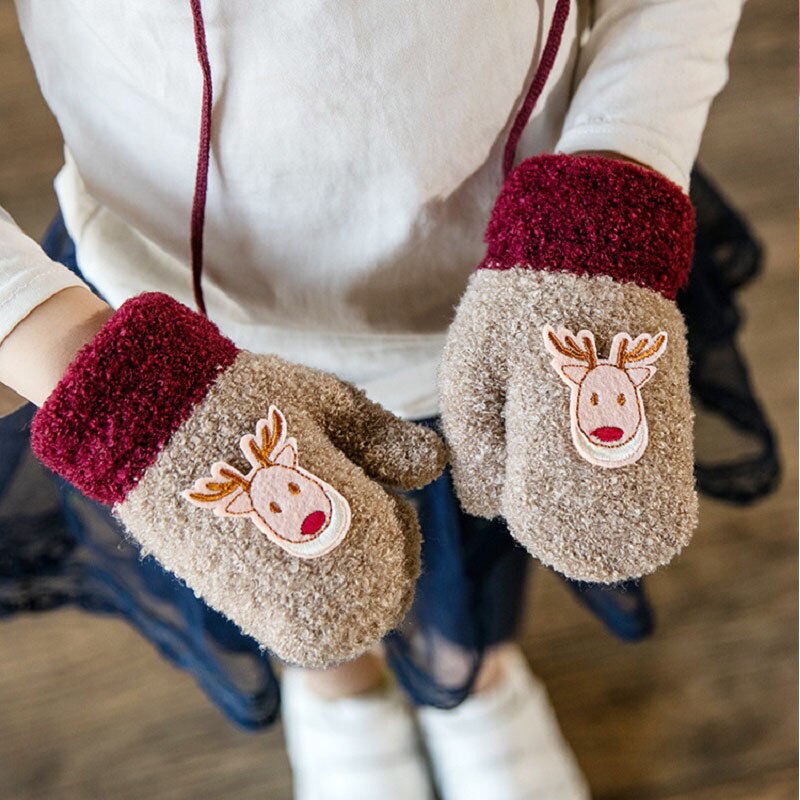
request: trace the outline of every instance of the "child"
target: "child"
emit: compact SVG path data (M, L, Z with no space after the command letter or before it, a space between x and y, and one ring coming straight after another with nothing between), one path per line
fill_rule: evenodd
M200 309L240 348L286 360L256 363L258 380L277 394L294 391L285 417L300 445L284 467L303 469L306 444L318 441L298 420L323 418L335 447L381 481L412 489L433 478L440 464L434 439L377 413L337 384L310 377L294 363L321 369L353 383L402 419L425 420L440 412L435 380L453 311L484 251L483 231L503 179L502 161L518 107L538 75L543 83L532 118L519 139L519 153L593 154L616 175L667 181L685 191L710 102L726 80L725 60L739 12L738 4L609 2L592 6L473 2L464 7L240 5L190 4L182 8L119 10L84 0L75 6L54 9L18 2L20 21L45 96L59 121L66 143L65 165L56 182L60 203L85 281L52 261L5 216L0 221L0 381L50 413L39 422L39 454L80 487L86 451L72 461L42 435L63 423L64 374L76 385L76 353L89 342L101 360L97 335L104 330L113 350L140 318L146 332L184 320L180 308L123 305L144 292L159 292ZM417 715L443 797L585 797L585 785L560 738L544 696L511 644L521 596L522 555L499 521L483 522L458 511L447 475L413 494L425 536L424 575L414 607L384 645L394 672L422 707ZM394 551L396 599L381 606L379 571L359 607L374 615L350 640L339 630L330 645L335 668L284 673L284 715L298 798L427 797L431 792L407 707L367 642L400 622L418 566ZM219 360L210 374L195 372L211 362L183 354L191 388L169 385L171 397L201 385L186 414L215 404L220 381L242 358L219 342ZM212 145L205 206L203 158L195 176L194 139L202 108L196 52L213 77L215 99L200 141ZM138 360L111 361L115 369L91 375L111 391L81 423L80 442L114 400L132 407L131 394L113 394L126 369L138 380ZM256 638L295 662L311 664L322 640L295 641L296 628L275 626ZM349 505L387 509L387 524L414 543L414 525L375 488L360 483ZM127 527L148 519L137 538L184 578L194 575L158 536L147 544L153 517L144 497ZM461 498L469 505L470 483L456 410L447 422ZM203 594L252 633L264 620L247 621L247 608L227 605L227 585L203 585ZM106 501L122 505L157 479L143 470ZM151 448L160 465L181 460L174 449L177 421ZM274 583L312 561L285 558L270 565ZM187 316L183 333L217 345L216 335ZM234 382L219 404L233 406L243 385ZM534 552L541 544L520 534L522 523L511 531ZM281 417L273 416L266 428L278 443ZM136 426L149 407L139 405L126 422ZM539 557L570 571L544 546ZM186 232L190 215L195 222L192 253ZM380 453L373 448L375 429L385 441ZM332 423L330 408L349 407ZM334 627L347 611L337 604ZM311 476L327 468L321 457ZM308 587L290 584L296 597Z

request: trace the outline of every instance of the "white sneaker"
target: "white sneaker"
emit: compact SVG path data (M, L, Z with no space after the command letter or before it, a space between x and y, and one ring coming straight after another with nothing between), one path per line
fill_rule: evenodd
M410 708L393 682L363 695L330 700L321 697L307 686L305 672L286 668L282 681L282 713L288 755L293 771L295 800L432 800L433 794Z
M569 747L562 736L544 687L532 673L522 652L514 647L500 653L502 673L495 685L469 698L456 708L448 711L428 707L417 709L418 721L426 744L438 790L443 800L585 800L591 797L587 784Z

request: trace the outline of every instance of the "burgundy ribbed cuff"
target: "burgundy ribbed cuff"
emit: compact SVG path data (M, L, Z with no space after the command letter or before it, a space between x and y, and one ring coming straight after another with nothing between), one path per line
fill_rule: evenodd
M620 282L633 283L653 290L672 300L686 281L691 264L694 238L694 210L688 197L680 188L658 173L627 162L593 156L543 155L525 160L510 174L495 204L486 233L487 253L478 269L505 269L520 267L538 270L570 272L581 275L607 275Z
M110 505L121 502L157 457L173 433L190 415L194 406L205 397L213 380L235 360L238 350L232 342L221 335L215 324L162 293L144 293L124 303L90 342L82 348L31 423L32 449L44 464L90 497Z

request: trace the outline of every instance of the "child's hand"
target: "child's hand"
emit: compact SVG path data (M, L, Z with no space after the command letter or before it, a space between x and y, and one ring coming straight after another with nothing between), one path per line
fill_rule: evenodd
M558 155L528 159L511 174L495 206L487 232L488 254L465 293L448 337L441 376L442 417L460 500L467 511L486 517L504 515L514 536L536 557L571 578L609 583L645 574L668 562L689 541L698 514L693 475L692 421L684 324L673 298L688 274L693 242L693 210L683 191L656 173L622 161Z
M355 389L332 376L269 357L240 351L207 320L162 294L144 294L125 303L77 357L34 419L31 445L43 462L90 496L113 506L129 532L167 568L261 643L286 661L317 667L352 658L369 648L401 620L411 601L419 567L420 535L412 508L379 485L385 483L406 489L421 486L438 476L444 464L444 446L431 430L395 418Z

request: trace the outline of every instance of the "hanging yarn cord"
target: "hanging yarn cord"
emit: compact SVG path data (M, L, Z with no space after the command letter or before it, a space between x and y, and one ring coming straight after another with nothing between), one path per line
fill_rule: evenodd
M202 289L203 247L211 142L211 120L213 97L212 78L201 4L201 0L189 0L193 22L195 43L203 80L202 102L195 186L191 214L190 244L193 294L199 312L206 315L206 308ZM513 167L519 141L540 96L554 64L570 9L571 0L557 0L551 24L539 64L524 100L515 118L506 143L503 156L503 177L507 177Z
M208 187L208 181L211 141L211 118L213 95L212 79L205 32L205 28L200 0L190 0L198 62L201 68L203 80L202 102L198 151L194 193L191 214L191 225L190 240L192 279L194 299L198 310L202 315L207 315L202 286L203 256L203 244Z
M508 136L503 155L503 179L507 178L514 165L518 143L536 105L552 69L558 52L568 16L570 11L571 0L557 0L551 24L542 54L533 79L521 107L518 112Z

